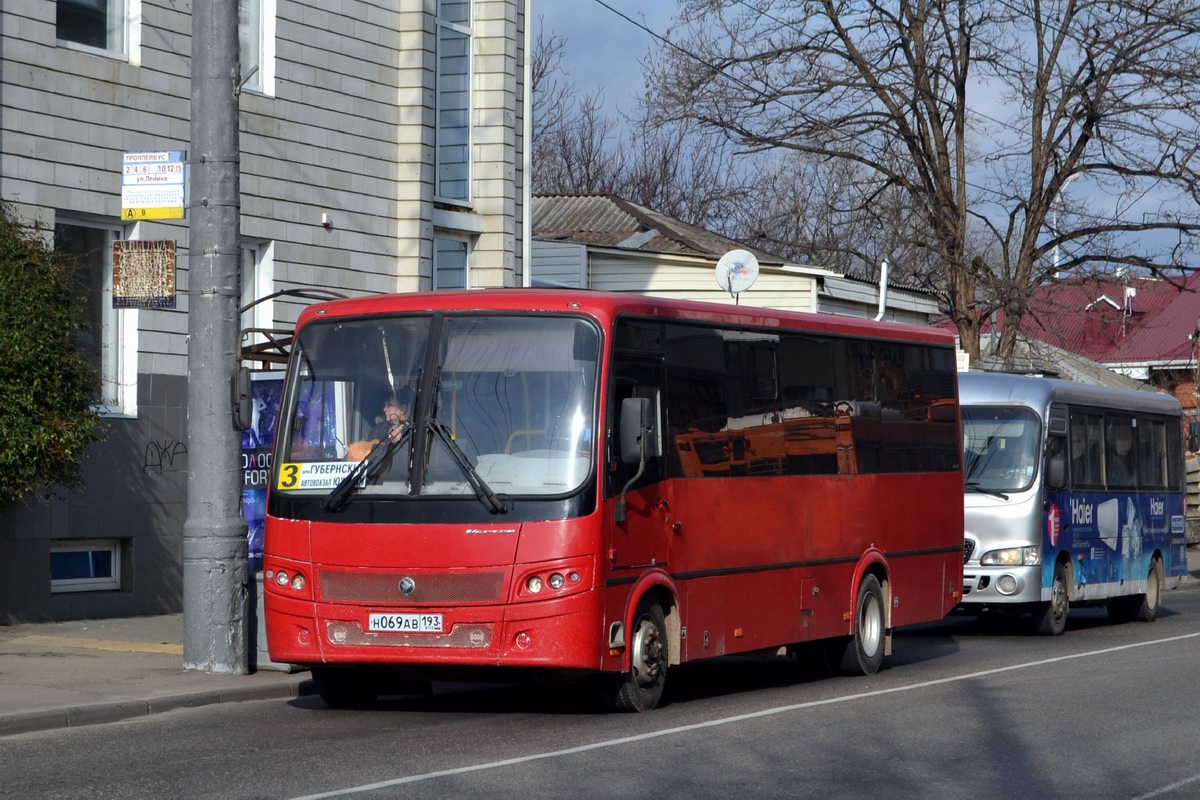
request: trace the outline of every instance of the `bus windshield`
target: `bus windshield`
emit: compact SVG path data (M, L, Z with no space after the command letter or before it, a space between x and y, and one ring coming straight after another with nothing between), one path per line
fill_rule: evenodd
M1037 416L1030 409L1016 407L962 406L962 417L964 444L964 482L968 491L999 493L1024 490L1030 487L1037 471L1041 427Z
M511 495L554 496L578 490L590 472L600 335L588 321L566 317L498 315L407 315L339 320L308 325L294 343L288 394L282 411L276 489L284 493L309 496L332 495L328 511L366 498L399 499L409 496L475 496L503 512L505 503L495 498Z

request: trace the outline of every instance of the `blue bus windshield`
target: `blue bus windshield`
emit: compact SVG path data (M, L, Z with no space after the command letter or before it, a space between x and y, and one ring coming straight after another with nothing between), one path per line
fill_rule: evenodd
M1037 473L1041 426L1039 419L1030 409L1018 407L963 406L962 410L964 443L964 482L969 489L985 492L998 493L1020 491L1030 487Z

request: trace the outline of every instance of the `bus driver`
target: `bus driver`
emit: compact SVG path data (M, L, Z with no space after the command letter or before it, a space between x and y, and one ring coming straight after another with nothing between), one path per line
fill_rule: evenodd
M381 416L377 417L370 438L353 442L349 447L345 457L346 461L361 461L370 451L373 446L386 439L393 442L398 441L404 430L404 423L409 419L413 393L409 387L403 387L388 393L383 400Z

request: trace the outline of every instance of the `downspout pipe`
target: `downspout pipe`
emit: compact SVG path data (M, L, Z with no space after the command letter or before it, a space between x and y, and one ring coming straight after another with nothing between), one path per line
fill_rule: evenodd
M882 321L886 311L888 282L889 265L887 260L882 260L880 266L880 276L879 299L878 312L874 320L877 321Z

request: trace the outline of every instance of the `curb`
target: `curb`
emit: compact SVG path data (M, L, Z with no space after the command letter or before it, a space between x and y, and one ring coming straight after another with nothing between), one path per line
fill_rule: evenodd
M310 678L298 682L174 694L145 699L109 702L0 715L0 738L27 733L110 723L148 716L183 708L195 708L210 705L260 700L291 699L316 693L315 685Z

